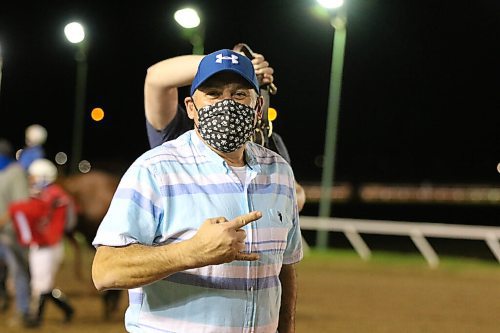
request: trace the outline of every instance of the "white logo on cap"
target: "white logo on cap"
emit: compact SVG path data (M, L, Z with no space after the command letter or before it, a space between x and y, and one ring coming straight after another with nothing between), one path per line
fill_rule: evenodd
M226 57L221 54L217 54L216 57L216 63L222 63L222 60L231 60L232 64L238 64L238 56L233 54L234 55L228 56L226 56Z

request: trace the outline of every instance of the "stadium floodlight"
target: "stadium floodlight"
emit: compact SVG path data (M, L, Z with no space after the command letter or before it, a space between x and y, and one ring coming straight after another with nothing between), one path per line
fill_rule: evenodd
M329 9L333 9L342 7L344 4L344 0L317 0L320 5L325 8Z
M88 73L87 58L88 43L85 37L85 31L83 25L77 22L71 22L64 27L64 34L69 42L77 45L77 47L74 58L76 62L76 75L75 98L75 103L73 129L72 146L70 168L71 172L77 172L79 163L81 159L82 149L85 100L87 81L87 71Z
M65 26L64 31L66 37L69 42L75 44L81 43L85 38L85 32L83 27L80 23L76 22L71 22Z
M334 185L334 173L337 135L338 119L340 104L341 91L344 54L346 39L346 15L343 6L343 0L316 0L319 4L328 9L336 9L332 11L329 10L331 24L334 30L333 37L333 44L331 62L331 68L329 88L328 110L327 115L322 171L321 190L319 209L319 217L330 217L331 212L332 194L332 188ZM324 230L317 231L316 242L318 248L327 248L328 244L328 232Z
M191 8L182 8L184 9L177 10L174 14L174 18L178 24L184 28L190 29L191 28L195 28L199 26L201 21L197 11Z
M187 7L177 10L174 14L174 19L179 25L182 29L182 34L185 39L189 40L193 47L192 52L194 54L202 55L204 52L204 28L202 24L201 19L198 13L195 9Z
M329 9L335 9L343 6L344 2L343 0L317 0L318 3L323 7Z
M0 93L1 91L2 75L3 59L2 55L2 51L1 44L0 45Z

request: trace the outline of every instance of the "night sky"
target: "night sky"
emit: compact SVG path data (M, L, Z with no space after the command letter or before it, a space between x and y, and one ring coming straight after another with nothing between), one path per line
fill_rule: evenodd
M500 183L497 165L500 160L500 97L498 37L500 33L500 2L488 0L464 1L393 1L347 0L348 22L335 180L348 182L435 183L482 183L493 185ZM0 11L0 42L4 62L0 99L0 135L9 139L19 148L23 145L24 127L39 122L49 130L49 138L46 147L50 157L60 150L70 151L75 78L74 46L66 42L63 32L64 25L76 19L85 25L90 46L83 157L96 165L109 161L126 166L148 148L143 107L143 85L147 67L162 59L191 52L191 45L181 37L180 30L171 16L186 1L81 1L5 2ZM297 179L317 182L321 180L320 157L323 153L328 96L333 30L329 23L318 19L310 12L315 0L212 1L192 1L202 13L206 28L205 51L210 52L245 42L268 59L274 68L278 94L271 99L271 105L279 111L274 129L285 139ZM101 106L107 114L99 124L89 118L90 109Z

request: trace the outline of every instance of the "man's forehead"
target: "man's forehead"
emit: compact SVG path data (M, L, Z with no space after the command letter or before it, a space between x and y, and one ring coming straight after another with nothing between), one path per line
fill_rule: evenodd
M233 84L239 86L243 88L253 89L251 84L246 80L238 74L230 71L223 71L225 72L220 72L214 75L205 81L200 88L219 87Z

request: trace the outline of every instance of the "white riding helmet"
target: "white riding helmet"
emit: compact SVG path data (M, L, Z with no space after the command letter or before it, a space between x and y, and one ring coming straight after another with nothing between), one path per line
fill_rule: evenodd
M42 126L38 124L34 124L27 127L25 133L25 139L27 146L41 145L45 143L47 138L47 130Z
M44 187L52 183L57 179L58 173L57 168L54 163L47 159L42 159L35 160L31 163L28 169L28 174L32 177L36 187Z

